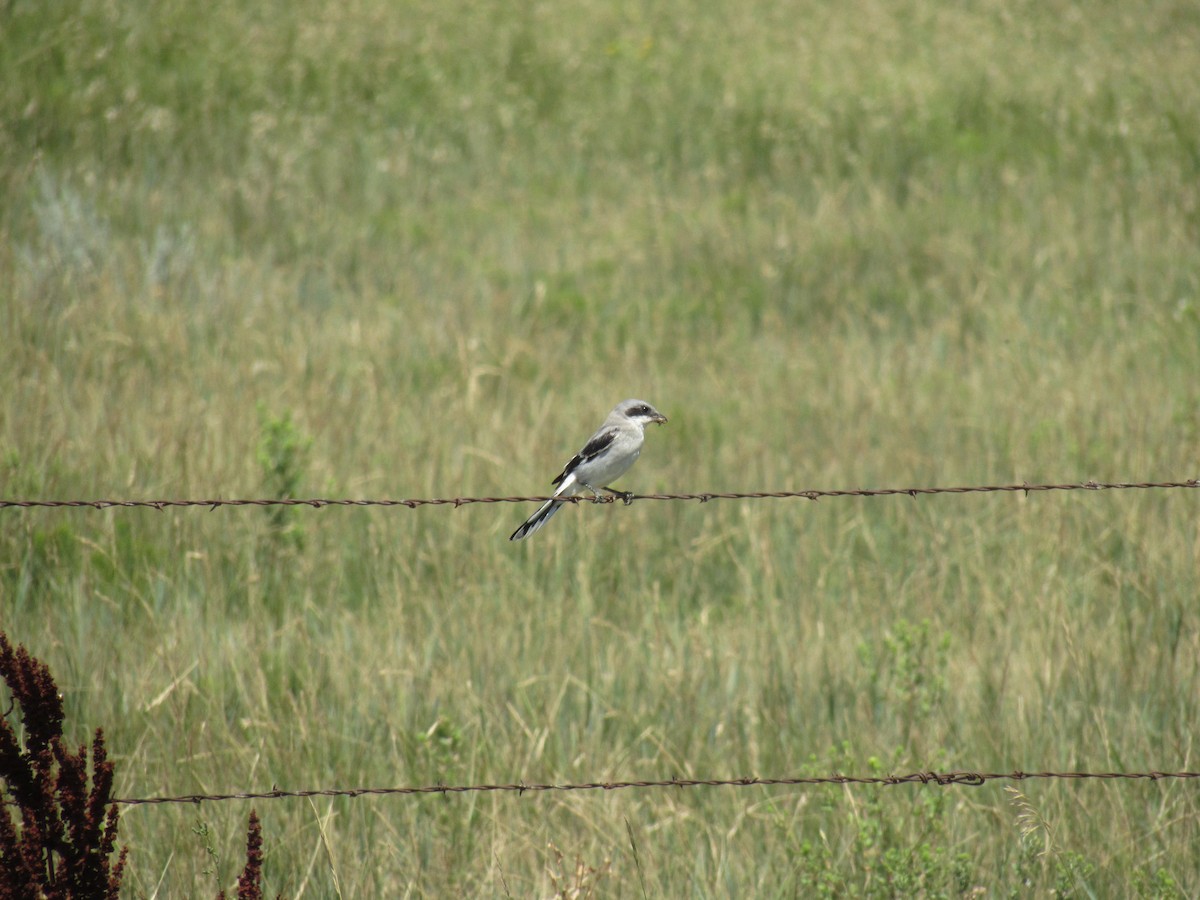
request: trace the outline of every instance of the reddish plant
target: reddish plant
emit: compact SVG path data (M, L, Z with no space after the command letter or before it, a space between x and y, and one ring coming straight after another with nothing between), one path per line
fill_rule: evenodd
M0 631L0 675L7 684L12 700L0 724L0 899L33 897L44 898L117 898L128 850L123 847L114 866L110 862L117 836L118 812L111 800L113 766L106 757L102 731L98 728L93 739L90 780L86 745L72 753L63 742L62 725L64 717L62 699L48 668L20 645L14 650L5 634ZM19 708L23 729L23 745L9 719Z
M261 873L263 857L261 824L255 809L251 809L249 818L247 840L247 858L246 865L237 882L237 900L262 900ZM226 895L223 890L218 893L218 900L226 900Z

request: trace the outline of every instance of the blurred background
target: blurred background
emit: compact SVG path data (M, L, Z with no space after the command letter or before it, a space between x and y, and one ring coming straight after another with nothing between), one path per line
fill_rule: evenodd
M1200 10L1194 4L859 2L458 3L10 2L0 12L0 496L11 499L310 497L392 498L538 494L619 399L640 396L669 416L619 487L638 492L755 491L1081 481L1180 481L1200 475ZM977 771L1193 769L1199 677L1200 494L1179 490L572 506L525 543L506 539L534 506L0 510L0 628L51 666L78 743L103 726L120 796L412 785ZM1200 892L1198 802L1188 782L1047 782L965 788L745 788L262 801L265 891L290 896L1191 896ZM199 896L232 889L244 859L247 802L124 809L130 896Z

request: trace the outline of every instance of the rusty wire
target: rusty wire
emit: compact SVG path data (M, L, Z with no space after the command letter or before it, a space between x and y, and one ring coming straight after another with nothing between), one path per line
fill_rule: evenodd
M448 785L443 784L409 787L288 790L134 798L115 798L112 803L128 806L315 797L356 797L366 795L408 795L495 792L531 793L660 788L832 785L864 785L891 786L904 784L981 786L992 780L1022 781L1035 779L1098 780L1129 780L1200 779L1198 772L1029 772L987 773L956 771L944 773L921 772L898 776L815 776L770 778L748 777L732 779L671 779L614 782ZM1200 478L1179 482L1096 482L943 487L740 492L669 493L630 495L633 500L696 500L702 503L717 499L806 499L814 501L828 497L867 497L983 493L1025 493L1056 491L1199 488ZM145 507L161 511L169 507L278 506L299 506L319 509L328 506L416 507L446 505L457 507L471 504L545 502L550 496L479 497L383 499L311 499L45 500L0 500L0 508L86 508L95 509ZM562 497L566 502L612 503L621 497Z
M692 500L703 502L720 499L806 499L815 501L821 498L903 496L915 498L922 495L1008 492L1029 494L1035 492L1062 491L1092 491L1149 489L1200 488L1200 478L1185 481L1163 482L1103 482L1091 481L1076 483L987 485L975 486L781 491L630 494L627 499L669 501ZM97 509L143 507L163 510L169 507L205 507L211 509L226 506L293 506L315 508L334 506L386 507L461 506L476 504L543 502L553 498L543 496L522 496L384 499L340 499L336 498L282 499L66 500L0 500L0 508L86 508ZM612 503L623 498L611 496L575 496L561 499L567 502Z
M111 803L123 805L195 804L236 800L261 800L318 797L357 797L367 795L407 795L485 793L493 792L534 793L664 788L835 785L893 786L907 784L949 786L956 785L978 787L991 781L1062 780L1131 780L1200 779L1200 772L1025 772L1016 770L1008 773L983 773L967 771L935 772L920 772L896 776L853 776L841 775L767 778L699 779L674 777L670 779L606 782L562 783L528 783L451 785L441 784L409 787L291 790L274 788L270 791L133 798L114 798Z

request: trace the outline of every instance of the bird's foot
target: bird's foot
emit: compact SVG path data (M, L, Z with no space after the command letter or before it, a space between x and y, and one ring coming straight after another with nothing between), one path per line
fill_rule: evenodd
M609 488L604 488L604 490L616 497L621 499L624 505L631 505L635 496L632 492L620 491Z

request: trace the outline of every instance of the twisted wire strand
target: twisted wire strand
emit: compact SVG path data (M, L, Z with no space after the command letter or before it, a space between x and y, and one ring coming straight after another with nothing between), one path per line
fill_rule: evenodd
M852 776L844 775L789 777L748 777L725 779L672 778L668 779L570 783L525 783L454 785L440 784L421 786L374 788L287 790L274 788L270 791L198 794L137 798L114 798L111 803L123 805L193 804L239 800L264 800L317 797L357 797L371 795L415 795L508 792L520 795L535 793L674 788L833 785L895 786L907 784L980 787L991 781L1064 780L1141 780L1148 781L1200 779L1200 772L1181 771L1115 772L1027 772L1017 770L1003 773L963 771L938 772L928 771L892 776Z
M815 501L823 498L904 496L914 498L926 495L1016 492L1026 494L1055 491L1101 491L1199 488L1200 478L1185 481L1143 482L1106 482L1090 481L1073 483L984 485L972 486L776 491L631 494L629 500L678 501L697 501L759 499L804 499ZM199 507L208 508L252 506L293 506L319 509L332 506L387 507L462 506L476 504L543 502L553 498L548 495L529 496L457 497L385 499L312 498L308 499L278 498L242 499L100 499L88 500L0 499L0 508L152 508L160 511L173 507ZM560 499L573 503L613 503L623 498L611 496L574 496Z

